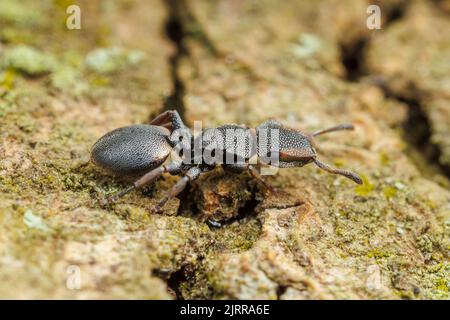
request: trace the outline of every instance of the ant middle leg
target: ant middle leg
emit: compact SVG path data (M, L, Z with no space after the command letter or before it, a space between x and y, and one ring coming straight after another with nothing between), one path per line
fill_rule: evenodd
M202 172L202 170L198 167L193 167L188 170L184 176L177 181L177 182L167 194L163 199L156 207L156 212L160 212L164 206L168 201L176 196L185 189L188 183L198 178Z

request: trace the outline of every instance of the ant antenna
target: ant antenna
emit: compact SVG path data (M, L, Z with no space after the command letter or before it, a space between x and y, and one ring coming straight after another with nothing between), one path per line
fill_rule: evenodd
M361 178L356 174L350 171L334 168L327 164L323 162L322 162L316 158L315 160L314 158L314 163L321 169L334 174L338 174L344 176L349 179L353 180L354 182L358 184L362 184L363 182Z
M351 124L342 124L340 125L339 125L325 129L318 130L312 133L311 136L316 136L331 132L345 130L353 130L354 128L355 127Z

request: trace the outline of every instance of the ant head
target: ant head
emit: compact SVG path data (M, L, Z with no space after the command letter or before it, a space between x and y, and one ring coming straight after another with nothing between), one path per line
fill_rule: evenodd
M277 121L273 120L270 120L257 127L258 141L258 156L264 162L268 162L269 159L271 163L277 162L277 166L281 168L294 167L300 167L313 161L316 157L316 151L314 148L312 140L312 136L291 128L286 127Z
M307 134L295 129L285 127L276 120L269 120L262 124L256 128L258 137L258 157L264 162L273 164L274 160L278 161L277 166L281 168L296 167L300 167L313 162L320 168L328 172L345 176L358 184L362 184L361 178L356 174L349 171L334 168L320 161L317 157L317 153L314 147L315 145L313 137L330 132L344 130L352 130L355 128L350 124L344 124Z

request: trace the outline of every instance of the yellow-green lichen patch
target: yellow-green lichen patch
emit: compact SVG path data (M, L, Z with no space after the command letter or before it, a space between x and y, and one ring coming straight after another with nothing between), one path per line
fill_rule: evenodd
M21 26L32 27L41 24L45 20L39 5L35 5L35 3L27 0L27 3L23 3L23 1L7 0L2 0L0 3L0 20L5 22L14 24L17 26Z
M375 248L373 249L367 253L367 257L370 258L380 259L389 257L392 255L388 252L386 252L381 250L377 248Z
M15 73L12 69L8 69L0 73L0 96L2 96L13 88L14 82Z
M417 244L422 252L425 254L433 252L433 243L430 236L427 234L423 234L417 238Z
M380 162L382 166L386 166L389 165L390 160L389 159L389 155L385 152L381 152L379 155Z
M441 278L436 281L436 289L444 292L447 293L449 292L449 279Z
M82 77L79 69L74 67L63 66L58 68L51 74L50 79L52 86L59 90L71 92L75 95L80 95L88 91L88 85Z
M55 58L50 54L41 52L34 48L27 46L23 45L20 45L7 49L3 55L2 60L2 66L5 68L11 68L19 71L28 75L35 76L40 75L51 72L55 68L56 62Z
M394 187L388 186L383 189L383 193L385 196L385 197L389 199L394 197L397 193L397 191Z
M361 178L362 178L363 184L359 186L355 187L355 192L360 196L368 196L371 194L375 187L374 184L371 183L366 175L362 175Z
M237 221L225 226L214 231L213 236L214 234L215 242L214 247L220 250L224 250L224 249L235 252L239 252L249 250L260 236L261 234L261 221L249 217L249 219L243 219L243 221Z

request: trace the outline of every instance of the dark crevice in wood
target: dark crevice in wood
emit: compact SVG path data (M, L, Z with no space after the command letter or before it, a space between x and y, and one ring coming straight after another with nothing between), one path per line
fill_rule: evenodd
M277 300L280 300L281 296L287 291L288 287L288 286L283 285L279 285L277 288L276 292Z
M347 44L341 44L340 48L341 54L341 59L342 63L345 68L345 77L347 81L355 81L359 80L362 76L366 74L365 69L364 62L364 58L366 53L366 49L368 44L368 38L363 37Z
M364 33L359 37L355 37L354 41L342 42L340 45L341 61L345 69L345 77L347 81L355 82L367 74L367 70L365 60L370 41L370 33ZM388 9L382 9L382 14L386 14L386 18L383 27L385 30L389 25L403 17L408 7L408 2L403 2L398 5Z
M184 300L184 299L181 293L180 287L181 283L183 283L187 281L186 277L185 272L186 267L181 267L181 268L173 272L169 272L165 270L154 270L153 272L154 276L156 276L160 278L166 282L169 289L169 292L178 300Z
M431 140L431 124L427 114L424 109L420 97L407 97L398 95L390 90L389 85L383 81L378 81L375 75L369 74L366 64L367 51L370 45L370 33L366 33L365 35L355 39L353 41L341 44L341 59L346 71L345 79L354 82L360 81L362 77L368 76L375 80L375 85L379 86L384 92L386 97L404 103L408 105L408 115L407 119L403 125L405 133L403 137L415 154L419 155L428 163L437 168L439 172L448 177L450 176L450 171L448 167L443 165L438 161L441 153L437 145L433 144ZM381 10L386 18L382 29L385 30L393 23L403 18L408 9L410 4L407 0L395 6Z
M181 16L183 9L185 5L184 1L178 0L167 0L167 5L169 13L169 17L166 23L165 29L167 37L172 41L175 46L175 53L170 58L170 69L172 84L172 91L168 97L164 100L164 110L176 110L180 115L183 120L185 120L185 107L184 102L185 86L179 75L179 69L182 59L190 55L186 47L185 42L186 31L184 22Z
M431 124L428 115L425 111L420 98L416 97L406 97L393 93L390 89L385 86L379 86L383 89L386 98L395 100L405 104L408 106L408 112L406 121L403 124L404 133L403 138L408 144L410 148L414 150L426 163L438 169L439 173L450 178L450 167L442 164L439 160L441 156L441 150L437 145L433 143L431 138L432 134Z
M218 52L213 44L191 10L186 0L166 0L169 16L165 27L166 35L175 45L175 52L170 58L170 64L172 84L172 93L164 100L164 110L177 110L181 117L185 122L185 112L184 97L186 92L185 85L179 74L180 65L183 59L190 58L190 53L186 41L188 38L196 40L214 56L218 56Z

